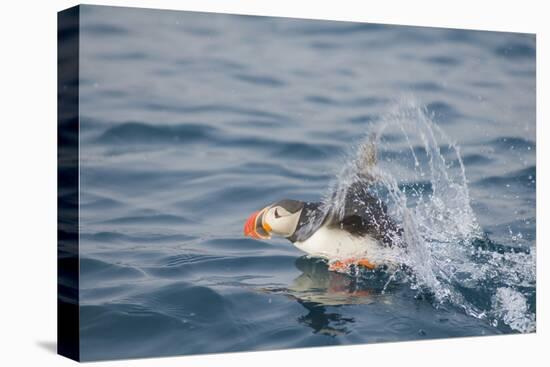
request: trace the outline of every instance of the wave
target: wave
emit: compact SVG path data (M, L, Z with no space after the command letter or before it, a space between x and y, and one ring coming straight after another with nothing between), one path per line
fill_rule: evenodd
M290 33L297 35L310 36L321 36L325 37L330 36L334 36L351 35L351 34L367 32L382 30L386 28L386 26L381 24L367 23L348 24L344 22L333 21L331 22L312 22L311 25L292 28Z
M492 140L488 143L490 146L498 148L502 150L534 150L535 146L535 142L531 140L518 137L503 136L505 137L500 137Z
M169 279L181 279L181 277L190 277L199 274L206 276L213 273L228 272L233 276L255 274L261 274L267 272L272 272L289 267L295 262L295 254L290 254L284 255L275 253L270 256L265 256L265 252L258 251L257 254L244 252L240 254L232 256L213 256L200 254L190 255L190 257L177 260L174 262L173 258L166 259L162 262L154 266L147 266L142 269L154 277ZM166 267L166 261L171 265Z
M91 288L99 286L106 283L111 283L124 280L123 281L127 282L134 280L142 279L145 275L140 269L130 266L113 264L96 259L88 258L80 258L80 286L83 288Z
M284 87L287 83L279 79L273 77L262 75L240 74L233 75L237 80L248 83L262 86L273 87Z
M511 184L534 188L536 183L536 166L531 166L526 168L514 171L503 175L495 176L490 176L482 179L475 182L475 185L486 186L496 186L501 187L506 186L510 187Z
M432 116L436 118L439 123L446 123L451 122L462 116L458 111L449 104L443 101L435 101L430 103L425 107L425 111L432 114Z
M174 225L191 223L192 221L184 217L175 215L165 214L156 214L152 215L132 216L127 216L119 217L99 222L105 224L121 224L132 225L155 224L161 224Z
M299 141L287 141L275 140L256 135L233 135L226 131L222 134L222 130L208 124L203 125L188 123L172 125L152 124L140 122L124 122L108 128L92 141L114 148L109 154L118 155L122 152L135 153L134 149L136 145L144 146L149 145L154 145L164 148L168 146L181 146L185 147L191 144L201 143L225 147L248 148L258 150L267 150L273 156L289 157L306 160L330 154L341 149L337 144L324 143L316 144ZM256 125L263 126L262 123Z
M534 59L536 55L536 50L535 45L528 44L525 42L508 42L510 43L503 44L497 47L494 51L496 55L504 58L511 61L519 59Z
M98 142L107 143L155 143L178 142L188 142L204 140L209 140L216 129L208 126L195 124L169 125L153 125L137 122L127 122L110 128L100 135L97 139Z
M132 229L131 234L109 231L100 231L92 233L81 233L80 238L91 243L124 243L128 244L143 243L177 242L185 242L194 239L194 237L186 234L168 234L164 233L160 234L151 234L137 233Z

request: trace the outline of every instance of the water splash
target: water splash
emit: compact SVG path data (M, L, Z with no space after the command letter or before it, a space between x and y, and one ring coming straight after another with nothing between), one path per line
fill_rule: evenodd
M493 311L496 318L494 323L498 323L498 319L501 320L512 328L521 332L533 332L536 327L535 316L529 312L526 297L516 290L504 287L502 288L498 288L496 293L493 297Z
M525 295L516 289L525 289L525 293L534 292L535 284L534 250L517 253L504 246L495 246L481 230L471 206L466 174L459 147L435 124L425 108L410 100L402 102L368 130L366 138L353 151L337 177L331 185L323 202L324 213L343 215L346 193L348 189L354 182L363 181L365 188L385 202L392 217L397 220L402 231L393 235L394 241L402 245L393 247L383 254L387 262L399 265L391 271L407 274L407 281L414 289L432 294L436 308L448 304L460 308L469 315L495 323L502 322L514 330L526 333L535 329L534 305L529 306ZM312 225L316 227L318 218L312 218Z

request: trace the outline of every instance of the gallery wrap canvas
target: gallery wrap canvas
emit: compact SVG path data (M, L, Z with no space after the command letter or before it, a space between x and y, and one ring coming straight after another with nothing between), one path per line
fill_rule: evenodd
M536 332L536 114L536 37L530 34L192 12L82 5L58 13L58 353L82 361L329 346Z

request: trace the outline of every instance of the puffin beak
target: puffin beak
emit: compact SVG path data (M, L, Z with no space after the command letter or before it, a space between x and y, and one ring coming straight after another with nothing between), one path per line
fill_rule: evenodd
M271 238L271 229L267 223L263 223L263 218L264 214L269 207L267 207L259 211L252 213L246 221L244 227L244 234L245 236L257 239L267 239Z

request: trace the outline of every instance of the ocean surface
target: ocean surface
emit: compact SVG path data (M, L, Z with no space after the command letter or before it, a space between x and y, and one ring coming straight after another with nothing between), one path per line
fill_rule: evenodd
M80 286L81 358L87 360L260 350L532 332L536 331L535 244L536 226L535 35L324 21L83 6L81 10L80 59ZM374 133L378 136L379 171L390 210L408 234L408 253L398 255L404 266L349 273L328 272L326 262L306 256L284 239L260 241L243 237L243 224L250 213L282 198L319 201L346 179L346 170L357 146Z

